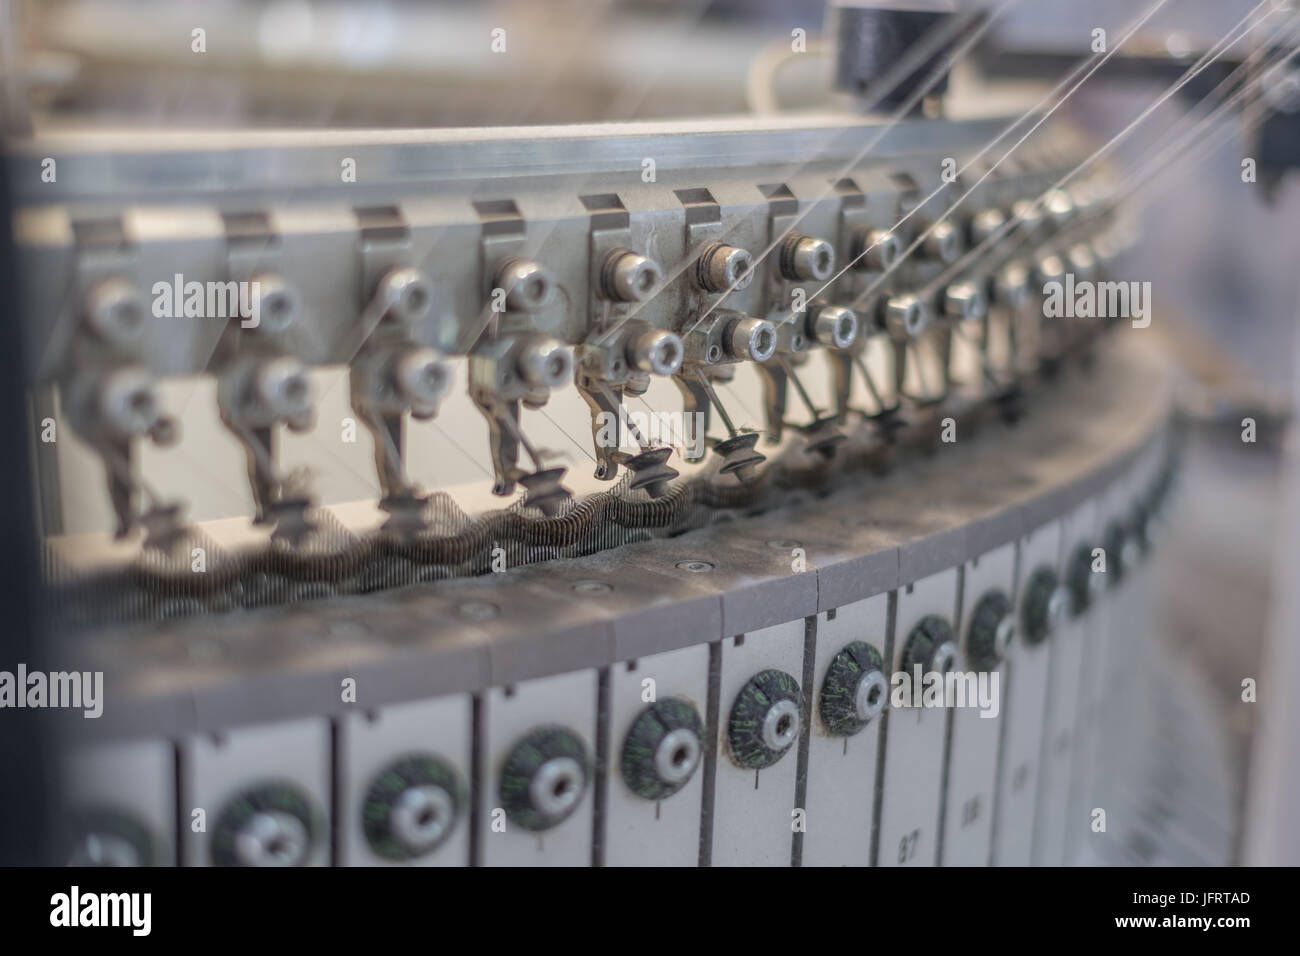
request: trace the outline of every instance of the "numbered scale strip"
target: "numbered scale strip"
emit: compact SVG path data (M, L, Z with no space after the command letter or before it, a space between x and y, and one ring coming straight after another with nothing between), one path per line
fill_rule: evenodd
M69 649L68 661L106 672L104 716L70 726L68 857L80 861L209 864L622 865L1008 864L1157 858L1224 862L1227 838L1201 819L1231 797L1198 783L1156 800L1167 779L1146 774L1137 794L1122 773L1142 716L1177 703L1132 701L1153 658L1145 577L1177 469L1163 364L1137 347L1133 333L1087 372L1071 364L1040 412L1011 429L997 421L875 486L791 502L786 509L612 552L364 596L95 634ZM1172 755L1194 746L1202 765L1215 751L1205 718L1166 741ZM1184 834L1172 849L1153 850L1149 805L1160 806L1159 828ZM927 674L940 674L950 707L926 696Z

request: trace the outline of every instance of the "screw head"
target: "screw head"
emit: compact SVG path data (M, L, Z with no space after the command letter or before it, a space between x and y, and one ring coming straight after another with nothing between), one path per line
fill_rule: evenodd
M573 376L573 359L571 351L561 343L550 339L541 339L524 344L519 350L516 363L519 375L530 387L553 388L561 386Z
M944 292L944 310L947 317L960 321L967 322L980 321L987 313L987 302L982 288L976 282L964 281L949 286Z
M888 271L898 262L904 248L898 236L889 230L869 230L862 238L862 246L856 266L859 270Z
M850 347L858 337L859 321L855 312L848 308L832 305L827 305L813 312L812 333L819 343L828 348L844 349Z
M681 368L685 350L682 340L676 333L661 329L653 329L642 334L629 343L628 358L631 364L641 371L663 376L672 375Z
M378 294L387 314L402 324L412 324L425 318L431 310L433 302L433 289L431 283L422 271L412 266L401 266L389 270L380 281Z
M780 258L782 273L785 278L795 281L825 281L833 274L835 262L834 247L825 240L796 234L791 236L784 242Z
M548 269L533 261L521 259L509 259L498 270L496 281L497 287L505 291L506 304L511 310L533 313L547 308L554 300L556 293L556 283L553 275Z
M297 320L300 310L299 294L277 273L262 273L254 276L251 280L256 293L258 324L251 328L258 332L275 334L284 332L291 328Z
M147 311L143 296L132 282L121 278L109 278L98 283L90 292L87 299L86 320L92 331L100 338L111 343L124 346L136 342L143 333Z
M676 566L678 569L694 573L706 573L714 570L714 565L706 561L692 560L678 562Z
M393 378L397 392L409 403L420 411L436 409L451 385L451 375L447 366L433 349L425 347L414 347L404 351L394 363Z
M298 419L310 413L312 406L312 388L304 366L298 358L287 356L281 356L260 362L253 375L253 396L271 419Z
M1075 211L1074 203L1068 192L1062 189L1054 189L1049 192L1043 202L1048 216L1055 226L1063 226L1070 220Z
M603 283L607 295L614 300L624 302L641 302L647 300L656 286L662 281L662 271L659 265L651 259L628 250L618 250L610 254L606 268L607 280Z
M697 282L706 292L721 293L733 288L737 290L746 288L752 280L754 263L752 255L746 250L721 243L715 243L702 254L698 262L696 273Z
M962 250L961 236L956 227L950 222L946 220L940 220L931 227L928 235L923 243L923 248L929 257L944 264L951 264L959 258Z
M1018 227L1024 234L1032 236L1040 232L1044 223L1044 216L1038 203L1029 199L1019 199L1014 202L1011 208L1012 216L1019 223Z
M971 232L973 240L978 244L987 241L1005 225L1006 218L1002 211L996 208L987 208L976 213L971 222Z
M748 317L737 320L733 325L729 336L732 354L737 358L750 360L761 363L769 360L775 354L778 338L775 326L766 319Z
M117 369L105 375L98 388L97 401L99 417L106 429L119 438L130 439L150 433L158 423L161 417L154 390L152 377L142 368L132 366Z
M900 339L914 338L924 333L930 326L932 319L930 311L918 297L909 293L891 297L886 304L885 311L886 325L891 334Z

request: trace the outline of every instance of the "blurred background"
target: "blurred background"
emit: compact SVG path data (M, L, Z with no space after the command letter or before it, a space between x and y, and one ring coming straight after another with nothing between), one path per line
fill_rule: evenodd
M343 128L524 125L673 119L853 108L853 103L830 87L823 0L356 0L0 0L0 64L5 82L5 128L10 136L65 128L152 129ZM1160 635L1172 654L1195 665L1213 688L1238 783L1252 774L1252 743L1261 712L1296 731L1296 704L1284 699L1283 674L1300 675L1296 616L1284 606L1297 584L1294 502L1300 483L1284 466L1284 448L1296 391L1296 321L1300 291L1300 196L1285 148L1265 163L1258 129L1244 125L1207 159L1192 166L1175 161L1152 181L1139 244L1124 271L1152 283L1157 318L1151 329L1179 364L1183 406L1190 422L1183 500L1166 549L1177 558L1160 563ZM1129 0L1028 0L1000 9L977 54L959 68L945 109L952 115L1039 95L1089 53L1091 31L1102 27L1113 41L1150 5ZM1063 112L1102 142L1122 129L1198 56L1256 5L1246 0L1173 0L1160 9L1114 59L1070 99ZM1162 105L1116 152L1121 170L1152 154L1203 88L1199 83ZM1259 755L1253 772L1277 783L1277 801L1297 792L1280 753L1295 753L1295 740ZM1280 842L1240 842L1238 860L1300 859L1295 828ZM1273 104L1276 128L1295 131L1300 98L1283 88ZM1257 49L1253 35L1226 53L1222 70L1206 71L1205 89ZM512 56L494 58L484 37L499 28ZM1242 706L1241 681L1259 679L1260 705ZM1242 157L1261 158L1258 182L1242 182ZM1258 421L1257 442L1240 439L1245 416ZM806 55L792 55L792 31L805 31ZM984 74L973 102L963 76ZM1000 8L992 1L936 6ZM1278 808L1267 800L1254 809L1265 816Z

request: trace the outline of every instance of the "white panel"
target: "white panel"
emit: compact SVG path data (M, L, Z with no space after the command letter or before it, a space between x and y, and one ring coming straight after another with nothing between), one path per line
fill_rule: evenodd
M1098 596L1085 621L1084 639L1086 650L1082 657L1080 680L1080 712L1082 716L1082 747L1072 775L1072 793L1066 826L1066 858L1071 864L1081 862L1090 838L1096 836L1091 829L1091 810L1104 804L1101 769L1105 758L1100 748L1105 711L1112 681L1111 667L1113 623L1122 619L1117 609L1123 590L1107 586ZM1103 545L1106 528L1112 519L1125 520L1130 502L1129 482L1121 478L1099 496L1097 503L1096 534L1099 546ZM1112 569L1113 556L1107 553L1107 574Z
M605 864L611 866L696 866L698 861L704 773L702 755L694 774L681 789L657 802L638 795L626 784L621 769L622 748L633 723L650 704L643 699L643 681L653 678L656 701L671 697L682 697L694 707L702 723L705 719L708 685L708 644L699 645L617 664L610 669L610 755L608 800L605 824Z
M949 750L948 775L941 861L943 865L986 866L990 856L998 762L998 752L1002 726L1006 669L1000 665L990 671L989 688L993 692L992 676L996 674L996 716L983 716L979 707L954 708ZM962 670L969 671L974 668L965 655L972 616L979 601L987 593L996 590L1011 598L1014 590L1015 568L1015 543L1010 543L966 564L961 628Z
M340 865L466 866L469 862L469 778L472 742L471 696L457 695L387 707L373 712L348 714L338 725L340 796L336 821ZM433 757L452 770L458 781L456 824L434 851L408 861L392 861L374 852L364 832L363 813L366 797L376 777L401 758L415 755Z
M875 647L884 658L888 599L887 593L838 608L832 620L825 613L818 618L814 673L816 682L809 747L806 798L806 831L803 838L802 861L803 866L865 866L870 864L871 832L875 800L876 766L883 721L879 716L853 736L832 736L820 718L820 703L827 670L835 656L853 641L863 641Z
M802 619L722 641L718 751L716 768L711 861L714 866L788 866L791 860L797 763L797 744L786 751L774 765L758 771L740 766L730 758L726 742L729 718L737 696L750 679L766 669L782 670L797 680L801 680L805 625Z
M1082 748L1079 727L1080 674L1083 668L1088 633L1086 610L1079 618L1065 617L1058 633L1051 638L1053 645L1048 685L1049 712L1044 733L1033 858L1034 865L1061 866L1065 861L1065 838L1072 765ZM1089 502L1069 514L1065 520L1061 567L1063 582L1079 543L1096 541L1097 508L1095 502Z
M937 838L942 799L942 780L948 711L944 708L893 708L891 701L886 730L886 749L877 863L882 866L909 865L935 865L937 858ZM957 569L953 568L922 579L898 592L892 668L899 671L909 632L925 616L936 613L952 623L956 610Z
M514 686L508 694L506 688L492 688L484 695L482 724L483 786L479 796L481 816L479 841L482 865L492 866L558 865L563 866L590 866L593 823L594 746L596 722L596 671L583 671L523 682ZM502 767L515 746L536 728L559 725L581 737L589 757L588 784L575 811L555 827L536 833L505 820L504 830L493 827L494 818L500 822L504 814L493 812L501 807L500 787Z
M996 865L1030 865L1036 802L1040 772L1040 750L1047 711L1048 678L1054 634L1033 647L1024 639L1023 609L1029 578L1042 565L1058 570L1061 539L1060 523L1052 523L1041 527L1021 539L1016 603L1017 613L1017 633L1007 656L1003 699L1005 724L1001 751L993 859Z
M154 859L140 861L140 865L175 865L175 799L174 749L168 741L146 741L111 745L89 746L70 751L63 760L62 772L64 801L74 816L86 813L118 815L146 830ZM96 849L83 846L81 839L86 833L78 833L74 852L89 852L94 860Z
M270 783L287 783L309 800L317 819L306 861L307 865L329 865L330 825L328 814L330 787L330 728L327 720L310 719L190 738L182 744L182 857L184 865L212 865L211 846L223 809L250 789ZM193 833L193 811L201 807L206 813L206 833Z

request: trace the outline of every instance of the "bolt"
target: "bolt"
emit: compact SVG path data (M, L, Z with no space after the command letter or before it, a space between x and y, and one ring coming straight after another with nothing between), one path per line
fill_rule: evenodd
M641 371L663 376L674 374L681 367L685 350L681 339L677 334L667 330L652 329L638 336L629 342L627 351L629 363Z
M779 258L782 275L787 279L797 281L824 281L830 277L834 269L835 259L833 246L827 241L810 237L793 232L782 244Z
M932 317L930 311L918 297L907 293L889 298L885 310L886 328L897 339L915 338L923 333L931 325Z
M968 322L981 320L987 314L987 303L984 293L978 284L968 281L963 281L952 285L947 288L944 295L944 313L949 318Z
M714 565L708 562L696 560L679 561L676 565L678 569L694 573L705 573L714 569Z
M940 220L931 227L922 245L925 255L934 260L947 264L955 262L960 255L962 245L959 230L948 220Z
M762 741L771 750L782 750L789 747L797 738L799 731L799 709L795 700L783 699L774 702L768 709L763 719L762 728Z
M133 283L121 278L110 278L100 282L92 289L87 298L86 319L93 332L102 339L118 345L126 345L138 339L143 330L146 310L143 298Z
M1012 215L1019 224L1019 228L1024 234L1032 236L1040 233L1044 220L1043 213L1035 201L1027 199L1015 200L1011 208Z
M379 282L378 295L385 308L385 313L403 324L412 324L424 318L430 311L433 299L432 286L421 270L411 266L401 266L389 270Z
M296 291L277 273L261 273L252 278L253 287L258 290L258 320L257 331L272 333L284 332L295 324L299 311L299 300Z
M299 864L305 857L310 845L310 836L306 828L298 818L286 811L266 810L253 814L236 833L234 839L234 855L243 866L291 866Z
M505 291L506 305L513 311L538 312L550 305L556 295L556 282L551 272L536 262L522 259L508 259L497 271L496 286Z
M1071 268L1078 276L1086 280L1091 280L1096 273L1097 262L1092 250L1087 244L1080 243L1073 246L1068 250L1067 255Z
M151 431L161 418L153 389L152 378L140 367L127 367L114 370L106 375L100 384L97 397L99 417L107 429L119 438L128 439L138 437Z
M573 361L571 353L559 342L548 339L541 339L526 343L519 350L516 362L517 372L529 387L551 388L564 384L573 374Z
M1058 227L1064 226L1068 222L1075 212L1075 207L1069 193L1062 189L1053 189L1046 196L1044 200L1044 206L1051 221Z
M902 245L898 237L889 230L869 230L860 239L862 247L855 266L858 270L887 271L895 265L902 253Z
M990 208L979 211L972 219L971 226L972 240L977 244L982 243L987 240L1005 225L1006 218L1000 210L995 208Z
M858 683L854 697L854 714L859 721L866 722L883 712L888 696L888 684L882 671L877 669L866 672Z
M1042 281L1046 282L1059 280L1065 275L1065 267L1060 257L1054 254L1049 254L1038 259L1035 265L1035 270Z
M1018 311L1024 306L1028 298L1029 285L1029 272L1021 262L1011 262L999 271L994 281L994 291L998 302Z
M828 348L844 349L852 345L858 336L859 322L857 315L851 310L842 306L827 305L816 309L810 313L810 331L819 343Z
M698 765L702 750L699 737L692 729L683 727L672 730L663 737L654 751L654 764L657 775L664 784L670 786L682 784L689 780Z
M610 299L622 302L644 302L662 279L662 271L657 263L646 257L625 249L612 251L606 258L601 277L602 292Z
M411 405L419 407L436 407L450 385L450 374L433 349L425 347L413 347L403 351L394 363L393 378L397 392Z
M772 323L764 319L745 317L734 322L726 339L731 357L740 360L749 359L760 363L768 360L775 354L777 343L777 332Z
M256 368L253 378L253 396L272 419L291 419L300 418L310 412L312 404L312 390L302 362L294 357L283 356L262 361Z
M732 288L739 290L747 287L752 280L753 258L746 250L721 243L715 243L704 251L697 262L696 279L699 285L707 292L720 293Z

